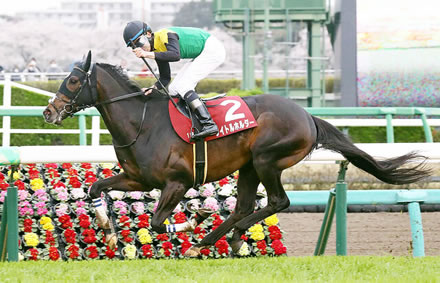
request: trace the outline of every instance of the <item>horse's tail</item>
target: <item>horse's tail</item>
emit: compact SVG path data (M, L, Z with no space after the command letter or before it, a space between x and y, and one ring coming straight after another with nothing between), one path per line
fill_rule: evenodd
M321 147L330 150L340 153L350 162L357 167L373 175L381 181L391 184L406 184L418 181L430 176L431 170L425 167L426 157L419 155L414 151L399 157L378 161L368 154L355 146L346 136L335 127L329 123L316 117L312 116L317 129L317 136L315 148ZM400 167L417 159L423 159L420 163L414 166L401 168Z

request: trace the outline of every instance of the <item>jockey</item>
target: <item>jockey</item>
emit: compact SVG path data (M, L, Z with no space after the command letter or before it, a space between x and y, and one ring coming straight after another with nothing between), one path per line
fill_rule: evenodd
M171 79L171 74L169 62L179 61L181 59L190 59L192 60L185 64L175 77L169 86L169 91L171 95L180 95L194 112L196 117L200 122L202 126L202 130L198 133L193 135L192 139L204 138L218 133L218 127L212 119L205 105L201 100L195 90L196 84L225 61L225 49L222 42L206 31L197 28L183 27L172 27L165 29L161 29L153 33L152 29L147 24L140 21L133 21L128 23L124 30L123 36L128 48L134 44L136 48L133 51L137 57L144 58L155 59L159 69L160 76L159 81L166 87ZM162 88L160 83L156 82L152 87L160 90ZM147 96L153 90L149 89L145 93Z

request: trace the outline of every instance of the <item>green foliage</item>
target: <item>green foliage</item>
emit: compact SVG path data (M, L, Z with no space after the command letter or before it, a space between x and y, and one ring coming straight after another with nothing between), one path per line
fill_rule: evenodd
M386 131L386 127L350 127L349 130L349 135L354 143L387 143ZM422 127L394 127L394 136L396 144L397 143L422 142L426 141L423 129ZM433 135L434 141L440 141L440 134L434 131L435 134Z
M201 80L197 85L196 88L197 93L206 94L212 92L221 93L225 93L235 88L236 89L240 88L241 84L241 79L208 79L210 78ZM24 84L55 93L58 89L62 81L53 81L43 82L37 81L27 82ZM299 77L289 78L289 88L305 88L306 84L305 78ZM155 83L156 79L153 77L142 78L140 77L136 77L131 79L136 82L141 87L149 87ZM283 88L286 86L286 82L285 78L269 78L269 88ZM329 76L326 80L326 92L333 92L333 78ZM257 78L256 85L260 89L262 86L262 80Z
M151 282L437 282L440 277L440 257L425 257L415 259L411 257L342 256L330 256L310 257L268 257L202 260L193 259L179 260L173 260L93 261L61 262L39 261L35 262L29 261L14 263L0 262L0 277L3 282L118 282L128 281L133 282L145 282L147 277Z

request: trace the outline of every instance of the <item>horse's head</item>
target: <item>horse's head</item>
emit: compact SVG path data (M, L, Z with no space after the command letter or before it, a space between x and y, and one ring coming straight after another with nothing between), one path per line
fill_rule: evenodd
M96 84L96 70L95 65L91 66L91 51L89 51L86 59L80 66L76 66L68 76L64 80L54 97L49 100L49 104L43 112L46 122L54 124L61 125L62 120L72 115L80 110L93 106L96 102L97 97Z

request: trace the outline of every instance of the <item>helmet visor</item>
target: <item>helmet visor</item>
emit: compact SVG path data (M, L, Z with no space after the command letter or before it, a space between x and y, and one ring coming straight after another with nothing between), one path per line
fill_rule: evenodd
M147 37L145 35L141 35L140 37L133 42L136 47L138 47L142 48L148 41Z

